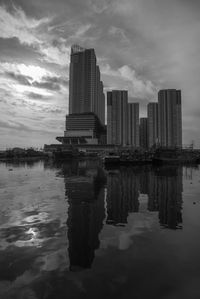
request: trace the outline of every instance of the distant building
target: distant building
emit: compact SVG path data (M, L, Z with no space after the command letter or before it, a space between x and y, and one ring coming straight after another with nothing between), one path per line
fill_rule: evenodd
M140 118L140 147L145 148L143 149L147 149L148 147L148 119L146 118Z
M182 147L182 123L181 100L181 90L169 89L167 90L160 90L158 94L158 113L159 135L159 142L161 146L166 147Z
M71 49L70 71L69 88L69 114L85 113L92 112L96 114L100 120L102 124L105 124L105 97L103 91L103 84L100 77L100 72L99 67L97 64L96 57L94 49L85 49L77 45L73 45Z
M136 147L139 147L139 103L128 103L128 140L128 145Z
M112 90L114 91L107 92L107 143L110 144L120 145L124 146L127 145L128 135L128 122L127 118L128 96L128 92L124 90Z
M148 147L150 148L158 144L158 103L154 102L152 102L148 104L147 108L148 126Z

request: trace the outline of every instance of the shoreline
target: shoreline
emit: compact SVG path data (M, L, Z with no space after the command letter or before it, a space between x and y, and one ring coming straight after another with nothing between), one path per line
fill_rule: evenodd
M41 160L49 159L48 158L47 156L37 156L35 157L20 157L6 158L7 157L3 158L0 158L0 162L11 162L26 161L24 162L28 161Z

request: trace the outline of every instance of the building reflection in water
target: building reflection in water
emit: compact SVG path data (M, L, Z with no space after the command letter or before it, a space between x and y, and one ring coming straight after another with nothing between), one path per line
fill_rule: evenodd
M91 267L95 256L95 252L99 247L99 234L102 229L104 220L106 217L106 224L118 226L125 226L129 213L139 212L139 199L141 194L148 194L148 210L153 212L158 211L158 216L161 226L172 229L181 228L182 220L182 168L174 166L162 167L122 167L117 169L105 170L101 168L99 161L90 161L73 161L59 165L59 175L64 176L65 183L66 195L69 204L67 221L69 246L68 250L70 262L70 271L78 271ZM105 211L105 195L106 197L106 207L107 211Z
M69 206L68 211L68 221L67 219L69 245L68 249L70 262L70 271L78 271L91 267L95 255L95 251L99 246L99 234L103 226L103 221L105 217L104 199L106 178L103 169L99 167L92 161L73 161L72 163L63 165L63 172L65 179L66 195L68 199Z
M172 166L151 167L148 171L144 171L140 176L140 192L148 195L148 211L158 211L158 215L161 226L172 229L182 228L182 193L183 189L182 176L182 167L176 166L170 165Z
M142 166L140 167L129 167L131 168L121 167L116 170L109 170L107 176L107 217L106 224L123 225L127 223L127 217L130 212L138 212L139 208L139 194L148 194L148 211L158 211L159 223L164 227L172 229L182 228L182 191L183 187L182 180L182 167L175 166L151 167Z
M107 216L106 223L116 225L123 225L127 223L127 219L129 212L138 212L139 206L139 200L138 202L139 194L139 182L138 173L131 168L123 167L116 170L111 170L107 172Z
M156 180L156 193L154 196L154 201L157 194L158 201L159 215L160 224L165 227L173 229L182 228L182 192L183 188L182 177L182 167L167 167L163 168L161 167L155 172Z

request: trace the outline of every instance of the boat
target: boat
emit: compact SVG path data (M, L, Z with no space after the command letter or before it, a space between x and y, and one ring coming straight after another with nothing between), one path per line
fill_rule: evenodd
M105 156L103 159L104 164L116 164L120 163L120 156L113 153L109 153L109 155Z
M133 165L144 164L151 163L152 161L152 159L150 155L143 154L139 153L135 154L131 153L122 153L119 155L113 154L115 153L111 153L103 158L104 164L108 164Z
M52 154L52 158L55 160L70 160L70 159L78 157L79 155L78 151L76 151L72 149L65 149L63 150L58 150L53 152Z
M198 161L197 156L190 152L191 153L188 153L185 151L178 149L171 149L167 148L169 149L158 149L154 154L152 161L155 164L194 164L198 163Z

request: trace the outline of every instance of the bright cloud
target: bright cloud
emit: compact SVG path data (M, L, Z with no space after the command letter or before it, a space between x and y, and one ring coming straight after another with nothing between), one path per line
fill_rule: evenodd
M156 91L156 87L154 85L150 80L144 79L136 74L136 71L130 67L126 65L125 65L121 67L116 70L112 69L108 64L106 64L101 67L101 71L102 75L109 76L110 86L115 89L118 89L118 86L120 86L120 89L128 89L129 95L133 97L142 98L151 98L155 95Z
M52 96L52 93L46 91L46 90L38 88L31 86L25 86L18 84L14 84L13 87L16 91L22 94L26 92L30 92L35 93L39 95L50 96Z
M0 37L5 38L10 38L17 37L20 41L22 43L30 45L35 44L37 44L41 42L39 38L37 36L37 30L40 25L50 22L48 18L44 18L39 20L33 18L29 18L25 15L24 11L20 8L13 6L13 13L8 12L8 11L5 6L0 6Z
M51 46L47 47L42 47L41 46L40 51L43 55L43 60L44 60L50 63L54 63L57 64L61 66L66 66L64 65L69 64L70 58L70 47L67 47L63 44L59 47L60 48Z
M0 29L1 27L0 36L2 38L17 38L22 44L26 44L33 47L42 56L44 61L61 65L66 65L69 61L69 47L66 46L66 40L63 38L59 38L59 43L55 46L52 45L52 40L54 40L54 36L52 36L46 31L41 32L40 30L42 25L50 23L52 19L48 18L35 19L33 18L27 17L25 13L21 8L13 7L13 13L9 12L4 6L0 6ZM87 26L80 27L76 33L75 37L81 36L88 30L90 26L86 25Z
M42 78L42 77L51 75L51 72L50 72L45 69L38 66L28 65L28 66L24 64L18 64L17 67L22 75L31 77L34 81L37 80L41 80Z

